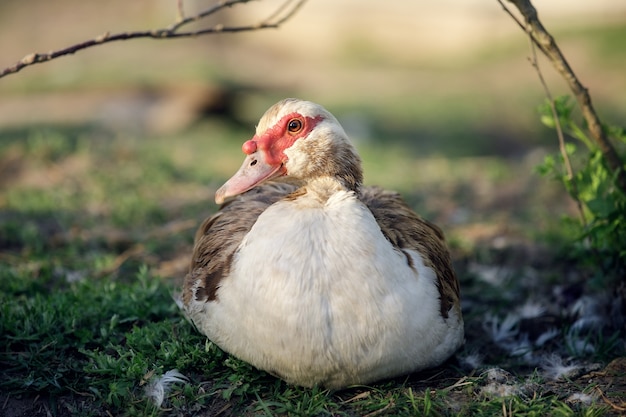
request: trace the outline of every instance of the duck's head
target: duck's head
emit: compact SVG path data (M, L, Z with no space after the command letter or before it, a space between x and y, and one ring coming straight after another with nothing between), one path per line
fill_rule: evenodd
M343 129L335 117L321 106L311 102L294 99L284 99L268 109L260 120L254 136L243 144L242 150L247 155L241 167L215 194L216 203L221 204L227 199L249 190L262 183L270 180L283 179L304 184L313 179L321 177L334 177L348 189L357 191L362 182L361 161Z

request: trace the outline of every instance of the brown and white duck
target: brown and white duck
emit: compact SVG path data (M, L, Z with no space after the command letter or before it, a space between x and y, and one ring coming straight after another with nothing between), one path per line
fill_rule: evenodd
M199 330L225 351L293 384L334 388L367 383L439 365L463 344L464 332L459 300L459 286L450 262L450 256L441 230L414 213L397 193L362 186L361 160L335 117L319 105L295 99L285 99L272 106L261 118L254 137L243 144L243 152L247 155L240 169L216 192L216 202L223 205L216 214L204 221L197 233L191 266L184 283L183 302L185 311Z

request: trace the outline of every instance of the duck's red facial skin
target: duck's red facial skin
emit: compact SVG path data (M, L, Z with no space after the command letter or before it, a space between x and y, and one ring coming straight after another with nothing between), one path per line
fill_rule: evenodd
M281 164L286 162L287 158L284 151L293 145L297 139L307 136L324 118L321 116L313 117L303 116L296 112L284 116L273 126L268 129L260 135L256 135L250 140L244 143L242 147L243 152L248 155L258 151L262 153L267 164L272 165Z
M284 116L273 126L260 135L256 135L242 145L242 150L247 156L239 170L216 192L216 201L219 205L224 202L226 198L237 195L249 190L265 181L288 174L284 164L288 159L284 151L293 145L296 140L306 136L323 120L322 116L313 117L303 116L296 112Z

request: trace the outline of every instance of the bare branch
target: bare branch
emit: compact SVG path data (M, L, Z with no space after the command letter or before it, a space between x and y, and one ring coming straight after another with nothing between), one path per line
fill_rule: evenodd
M177 20L167 27L159 29L140 31L135 31L112 34L107 32L97 37L62 49L44 53L30 53L13 65L5 68L0 73L0 78L16 73L28 66L49 61L62 56L69 55L94 46L117 41L141 38L162 39L171 39L198 36L219 33L230 33L252 31L279 27L293 16L307 0L287 0L268 18L253 24L238 26L224 26L220 24L207 28L191 31L178 31L183 27L193 22L197 22L222 10L238 4L248 3L253 0L231 0L221 1L217 4L194 15L185 18L182 0L177 1Z
M529 0L508 0L515 5L525 19L524 30L528 32L534 44L545 54L559 74L564 78L579 104L583 116L588 126L589 132L598 145L609 168L615 176L617 186L626 194L626 173L623 169L624 165L612 144L609 140L600 120L592 104L590 94L576 76L553 38L540 21L536 10ZM501 0L497 0L504 8L510 16L514 17L503 4ZM521 23L514 18L519 24Z

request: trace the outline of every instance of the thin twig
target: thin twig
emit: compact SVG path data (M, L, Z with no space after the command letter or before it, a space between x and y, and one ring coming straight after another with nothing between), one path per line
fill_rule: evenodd
M530 62L536 72L549 103L555 126L559 143L559 147L566 169L567 175L566 179L572 188L572 197L576 203L583 226L587 227L587 223L582 203L579 197L578 187L574 177L574 174L569 156L566 149L565 140L561 124L559 115L556 109L554 100L550 90L544 78L538 62L535 46L529 31L528 31L529 46L531 53Z
M497 0L497 1L501 6L506 13L515 21L522 30L526 32L526 28L522 22L510 11L510 9L506 7L502 0Z
M389 409L395 405L394 399L390 399L388 404L386 405L382 408L369 413L364 415L363 417L373 417L381 415L386 413Z
M108 275L112 274L118 270L119 270L123 263L127 261L130 258L134 256L140 255L145 252L145 246L139 243L132 246L128 249L116 257L113 262L110 266L99 271L95 275L99 278Z
M456 388L462 387L467 385L471 385L475 383L471 381L468 381L468 376L464 376L461 378L453 384L449 386L444 388L443 391L448 392Z
M599 393L603 401L608 404L611 408L620 412L625 412L626 410L626 402L622 402L618 404L611 401L604 393L599 387L596 387L597 392Z
M215 5L208 8L194 15L188 17L184 17L178 21L172 24L163 30L169 32L175 32L181 27L197 21L201 20L222 10L222 9L229 8L237 4L243 4L249 2L253 0L230 0L226 1L221 1ZM182 13L182 9L179 8L179 14Z
M217 4L194 15L185 17L182 7L182 0L179 0L177 10L178 16L177 21L167 27L153 30L135 31L112 34L107 32L95 38L62 49L44 53L30 53L13 65L5 68L0 73L0 78L16 73L26 67L40 63L46 62L62 56L69 55L94 46L112 42L139 38L162 39L171 39L197 36L220 33L232 33L277 28L287 21L299 10L306 0L300 0L293 4L294 0L288 0L279 7L269 18L253 24L238 26L225 26L220 24L207 28L191 31L179 31L183 26L199 21L224 9L239 4L247 3L253 0L232 0L222 1Z
M366 398L367 398L371 395L371 391L368 390L355 395L352 397L342 401L342 404L348 404L352 402Z
M275 21L273 24L277 26L280 26L296 14L298 10L302 7L306 0L298 0L295 4L283 17ZM265 22L276 17L285 10L290 3L293 3L294 0L288 0L277 9L278 10L263 22Z
M626 174L623 163L609 139L593 106L589 92L582 84L575 74L551 35L544 27L540 21L536 10L529 0L508 0L515 5L525 19L526 26L522 26L530 35L534 44L546 55L556 70L565 80L577 100L591 135L598 145L603 155L605 162L616 178L616 185L626 194ZM497 1L502 5L501 0ZM511 16L513 14L507 11Z
M281 6L276 9L274 13L267 17L264 21L271 21L275 19L285 11L289 5L289 4L293 2L293 0L286 0Z

